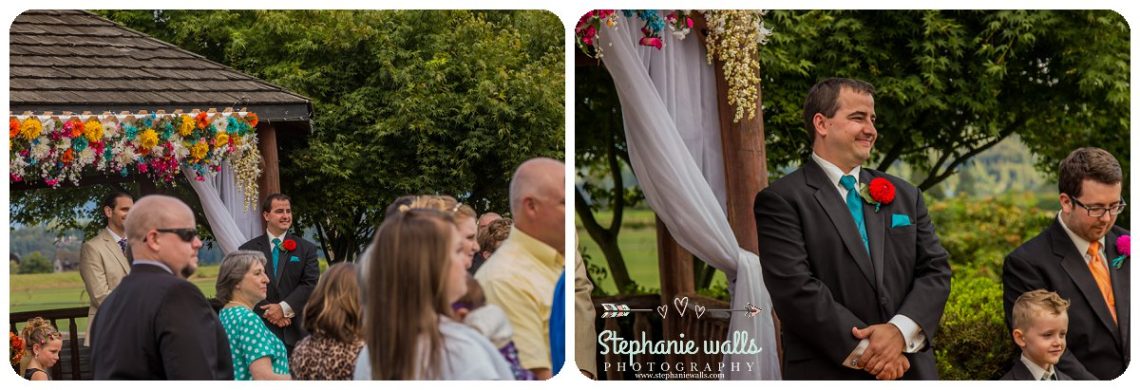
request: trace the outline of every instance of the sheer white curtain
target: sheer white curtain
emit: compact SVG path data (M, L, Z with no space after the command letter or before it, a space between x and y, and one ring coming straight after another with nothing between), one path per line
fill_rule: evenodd
M236 182L232 167L227 161L222 170L213 177L206 176L205 181L197 181L194 174L188 169L182 170L187 179L198 196L211 229L224 254L228 254L250 239L261 234L262 229L260 221L258 208L255 206L246 211L243 206L244 196L243 191Z
M664 31L665 47L661 50L639 46L641 19L624 17L614 28L604 28L598 40L604 52L603 61L613 78L621 104L632 168L649 204L682 247L725 273L730 281L731 305L737 310L750 303L762 308L761 315L748 319L744 312L732 312L728 337L739 331L745 331L763 350L758 354L730 354L723 357L725 379L780 379L770 297L764 284L757 255L740 248L729 225L724 209L724 174L720 143L713 69L706 62L705 52L695 34L679 41ZM739 371L730 370L738 362Z

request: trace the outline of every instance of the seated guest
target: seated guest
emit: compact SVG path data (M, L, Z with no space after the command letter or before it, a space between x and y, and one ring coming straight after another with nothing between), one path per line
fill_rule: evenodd
M473 329L451 319L451 304L466 293L466 268L469 258L464 250L463 239L451 216L435 210L402 208L401 212L387 218L379 228L373 241L366 278L368 295L365 301L365 347L358 356L354 379L406 380L421 379L513 379L509 366L488 340Z
M302 326L310 334L299 342L290 358L290 370L295 379L306 380L352 380L355 362L360 351L364 344L361 334L361 320L360 289L357 281L356 264L342 263L333 266L321 277L304 309Z
M228 337L235 380L289 380L289 363L285 346L281 340L273 334L261 319L253 310L254 305L266 298L269 279L265 271L265 257L260 251L239 250L226 255L220 267L216 284L217 295L216 300L225 304L219 315L220 321Z
M60 334L50 322L40 317L35 317L28 321L21 332L26 350L30 353L31 358L23 375L26 380L51 380L47 371L59 361L59 353L62 348L62 339Z
M1067 310L1070 304L1056 293L1039 289L1024 293L1017 299L1012 309L1013 330L1012 335L1016 344L1021 348L1022 354L1011 370L1001 378L1004 380L1071 380L1072 378L1058 370L1056 366L1065 350L1068 325Z
M467 279L467 293L452 305L456 319L473 328L483 335L488 338L510 365L514 378L520 380L531 380L536 379L530 371L522 368L519 362L518 352L512 340L513 330L502 309L494 305L487 305L482 289L474 277L469 275Z

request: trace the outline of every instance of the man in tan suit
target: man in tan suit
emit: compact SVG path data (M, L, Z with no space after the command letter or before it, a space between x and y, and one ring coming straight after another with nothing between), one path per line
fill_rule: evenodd
M95 237L83 244L81 251L79 268L90 302L88 328L93 323L99 307L104 300L129 272L130 266L126 254L126 238L124 224L127 214L134 203L131 195L121 192L114 192L103 199L101 206L102 213L106 218L107 224ZM85 332L84 346L90 346L90 332Z

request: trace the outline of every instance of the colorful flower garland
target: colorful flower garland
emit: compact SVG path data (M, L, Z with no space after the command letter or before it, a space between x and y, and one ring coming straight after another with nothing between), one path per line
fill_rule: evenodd
M133 173L145 175L171 184L184 168L191 170L199 181L220 171L224 161L229 160L234 167L236 176L245 193L247 205L256 203L258 178L260 174L260 156L255 128L259 119L256 114L247 112L208 113L195 111L189 114L57 115L10 115L10 183L38 180L55 189L67 180L78 186L81 176L95 172L127 176Z
M733 122L737 123L746 116L750 120L754 118L759 98L759 46L766 44L772 31L763 24L764 11L744 10L714 10L703 12L708 28L706 43L707 59L710 64L715 60L720 60L728 86L728 102L735 110ZM626 19L639 18L644 22L642 29L643 36L639 41L640 45L662 49L665 45L660 34L667 25L676 39L685 39L693 26L692 12L680 10L669 12L663 19L657 10L624 10L620 12ZM582 15L575 28L577 46L587 55L601 58L603 53L596 41L603 25L610 27L617 25L617 14L615 10L594 10Z

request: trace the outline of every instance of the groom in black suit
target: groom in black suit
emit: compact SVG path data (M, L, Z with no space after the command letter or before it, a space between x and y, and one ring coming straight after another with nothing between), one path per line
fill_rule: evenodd
M266 300L257 305L256 312L262 316L270 330L282 340L290 355L296 344L307 334L301 326L300 316L309 297L319 278L319 268L316 245L298 236L287 233L292 223L292 215L290 198L284 194L276 193L267 196L262 205L263 218L266 224L266 234L257 237L243 244L239 249L261 251L267 260L266 268L269 278Z
M812 143L813 154L798 170L776 181L757 195L754 207L763 275L781 324L784 355L783 376L787 379L938 379L931 345L949 293L950 275L947 252L940 245L919 190L902 179L859 166L868 159L877 136L872 85L858 80L833 78L819 82L809 92L804 109L804 124Z
M1122 198L1122 170L1117 160L1106 151L1096 148L1081 148L1072 152L1060 163L1059 186L1061 210L1054 221L1045 231L1016 249L1006 257L1003 268L1004 307L1007 325L1011 323L1011 313L1014 301L1024 292L1039 289L1057 292L1061 297L1070 301L1067 349L1056 367L1076 379L1113 379L1121 375L1129 364L1130 284L1130 257L1123 254L1117 244L1117 239L1130 233L1115 224L1117 215L1125 210L1126 203Z

